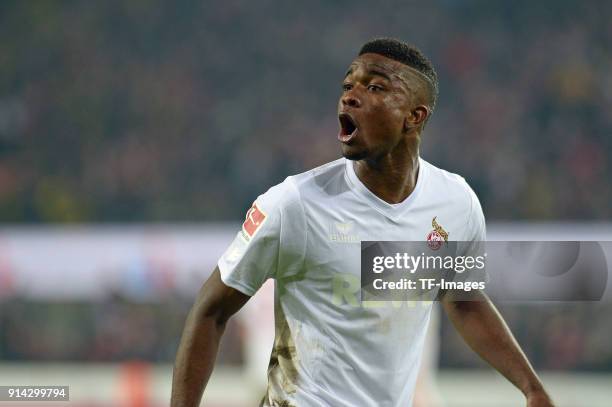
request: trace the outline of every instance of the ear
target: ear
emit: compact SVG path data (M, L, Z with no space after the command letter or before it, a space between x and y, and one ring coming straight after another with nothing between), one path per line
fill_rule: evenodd
M404 119L404 129L407 130L421 126L425 122L429 115L429 110L427 106L423 105L419 105L410 111L408 116Z

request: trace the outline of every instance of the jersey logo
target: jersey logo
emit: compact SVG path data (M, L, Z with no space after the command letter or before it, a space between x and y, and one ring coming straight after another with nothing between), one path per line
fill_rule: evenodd
M354 232L354 223L351 221L347 222L333 222L330 233L330 240L334 242L343 243L355 243L360 241L359 237Z
M433 250L438 250L442 245L443 240L446 244L448 242L448 238L449 232L445 231L443 227L438 224L436 220L437 216L432 219L432 226L433 230L428 233L426 237L427 243L429 247Z
M341 222L335 222L335 227L338 232L344 234L348 234L348 233L353 227L353 222L345 222L347 223Z
M242 228L243 235L248 242L256 233L263 224L266 219L266 214L258 207L256 203L253 203L252 207L247 211L244 222Z

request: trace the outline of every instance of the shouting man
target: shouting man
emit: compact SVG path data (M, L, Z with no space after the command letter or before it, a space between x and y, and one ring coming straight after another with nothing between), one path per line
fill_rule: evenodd
M409 306L370 307L340 290L360 284L360 241L417 241L442 239L473 242L485 240L485 220L477 197L462 177L438 168L419 157L421 133L434 110L438 91L437 76L429 60L416 48L395 39L377 39L365 44L346 72L338 107L340 129L337 137L344 157L286 180L258 197L248 212L242 228L203 287L187 319L173 374L172 407L197 406L213 369L218 347L227 320L249 300L269 277L275 280L275 305L276 335L268 372L268 389L260 405L268 407L405 407L411 405L432 303ZM484 293L477 292L473 301L456 301L448 294L439 298L450 320L471 348L522 391L528 407L553 407L552 401L495 307Z

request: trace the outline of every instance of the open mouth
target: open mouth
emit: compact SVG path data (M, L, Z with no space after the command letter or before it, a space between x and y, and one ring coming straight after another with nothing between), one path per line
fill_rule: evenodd
M338 136L338 138L340 141L345 143L351 140L356 134L358 129L357 124L353 118L347 113L342 113L337 117L339 117L340 129Z

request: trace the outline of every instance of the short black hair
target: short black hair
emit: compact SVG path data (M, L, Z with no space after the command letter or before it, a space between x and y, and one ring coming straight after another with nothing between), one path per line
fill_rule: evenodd
M434 110L438 93L438 81L437 74L430 60L415 46L393 38L376 38L364 44L359 52L359 55L370 53L378 54L402 63L416 70L426 77L431 87L431 109Z

